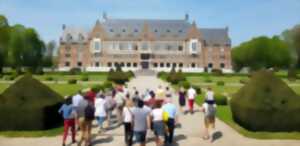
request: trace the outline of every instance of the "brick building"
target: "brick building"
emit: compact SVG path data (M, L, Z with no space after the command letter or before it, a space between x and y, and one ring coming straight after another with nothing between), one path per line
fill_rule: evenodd
M169 71L173 66L185 72L203 72L205 68L209 69L221 69L225 72L231 72L232 67L231 62L231 41L228 35L228 28L198 28L195 21L191 23L187 14L184 19L172 20L146 19L116 19L108 18L104 13L102 21L97 20L95 24L91 30L86 30L82 28L67 26L63 25L63 32L60 41L58 57L59 61L58 69L62 71L66 71L72 68L80 68L86 71L106 71L119 65L125 70L133 70L149 69L157 71Z

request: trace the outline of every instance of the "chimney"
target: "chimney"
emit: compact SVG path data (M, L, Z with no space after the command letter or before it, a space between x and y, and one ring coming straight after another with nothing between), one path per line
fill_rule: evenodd
M102 17L104 20L107 20L107 13L105 12L103 12Z
M62 30L65 30L66 29L66 25L64 23L62 26Z
M185 21L189 21L189 14L187 12L185 15Z

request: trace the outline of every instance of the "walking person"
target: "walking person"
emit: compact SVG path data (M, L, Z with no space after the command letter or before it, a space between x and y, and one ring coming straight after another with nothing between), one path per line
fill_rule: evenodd
M194 101L196 97L196 91L191 85L187 92L188 96L189 108L190 113L193 114L194 112Z
M146 144L146 139L147 129L149 129L150 125L150 118L149 116L150 112L148 109L144 108L144 103L142 100L138 100L138 105L132 109L133 121L133 129L136 142L141 146L145 146Z
M78 112L79 104L83 99L83 97L81 91L78 91L78 93L72 97L72 103L74 107L75 111L76 110L78 116ZM80 124L79 117L76 117L75 120L76 125L75 123L75 125L79 126ZM81 127L76 128L79 130L80 128Z
M165 91L165 95L167 98L171 98L172 96L172 92L168 86L167 86Z
M156 145L158 146L162 146L163 144L163 138L165 135L165 129L164 125L163 116L164 110L163 112L162 106L160 102L156 102L153 111L152 109L150 116L151 114L151 119L153 127L153 129L156 139L155 137Z
M81 139L78 144L78 146L82 146L80 145L84 142L85 143L84 146L90 146L91 144L91 137L92 123L93 119L94 121L95 115L95 109L94 104L89 98L90 97L86 97L86 99L88 99L88 104L84 111L84 121L82 127L82 135Z
M105 108L107 115L108 128L109 126L110 128L111 122L112 113L116 106L116 103L112 96L112 91L110 91L106 92L106 94L105 100L106 100Z
M126 101L125 105L123 109L123 121L125 137L125 142L127 146L132 146L133 142L133 122L132 120L133 116L132 118L133 114L132 116L133 101L128 97Z
M186 99L186 93L184 88L182 87L181 87L178 93L179 100L179 104L181 113L185 113Z
M76 112L72 104L72 97L67 97L69 98L65 99L65 102L61 107L58 112L61 114L62 114L64 121L64 125L63 140L63 144L61 145L65 146L66 145L66 141L69 129L71 129L72 137L72 143L76 143L75 134L76 136L75 126L75 122Z
M209 140L212 134L214 129L215 129L215 119L216 109L216 105L215 103L208 100L206 100L204 104L203 104L201 109L204 114L204 132L203 139L205 140ZM211 143L213 140L214 139L211 139Z
M125 104L126 95L122 88L120 87L115 91L117 91L116 94L115 99L116 103L117 117L118 125L121 125L123 120L122 121L122 116L123 108Z
M95 116L99 126L99 133L102 133L104 130L103 123L105 122L107 114L106 112L105 105L106 104L105 95L101 93L102 94L98 94L95 101Z
M212 87L208 87L207 90L205 97L205 100L211 101L215 101L214 98L214 93L211 88Z
M174 132L176 123L178 123L177 110L176 105L171 102L171 99L167 98L165 102L167 102L163 106L162 108L165 113L164 117L166 115L168 116L163 118L167 118L166 119L165 123L167 131L165 134L165 144L172 144L173 142Z

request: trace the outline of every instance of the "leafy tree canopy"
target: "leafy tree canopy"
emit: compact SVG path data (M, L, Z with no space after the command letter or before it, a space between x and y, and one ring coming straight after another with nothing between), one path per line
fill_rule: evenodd
M263 68L272 68L270 67L286 68L290 65L292 60L290 50L288 49L288 45L277 36L275 36L271 38L263 36L255 38L251 40L243 43L240 46L236 47L232 50L232 59L234 63L234 67L237 71L238 70L244 67L248 67L252 70L255 70Z

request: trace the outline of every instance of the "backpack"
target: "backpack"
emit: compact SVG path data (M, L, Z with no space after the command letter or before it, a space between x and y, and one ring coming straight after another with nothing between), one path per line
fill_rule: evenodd
M95 113L95 109L92 105L88 105L85 109L85 111L84 115L86 120L92 120L96 117L94 115Z
M215 117L216 112L216 108L212 105L208 105L207 111L206 112L206 116L209 117Z

